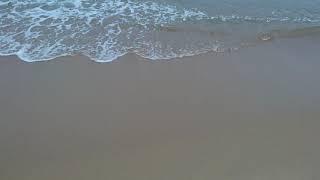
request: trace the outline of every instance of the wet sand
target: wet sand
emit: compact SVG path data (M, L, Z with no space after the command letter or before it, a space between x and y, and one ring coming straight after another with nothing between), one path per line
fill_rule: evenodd
M128 55L110 63L95 63L82 56L60 58L53 61L34 63L23 62L14 57L1 57L0 65L0 180L89 180L223 180L315 180L320 178L320 146L318 139L320 135L320 63L320 38L299 38L270 42L231 53L221 54L208 54L169 61L149 61L133 55Z

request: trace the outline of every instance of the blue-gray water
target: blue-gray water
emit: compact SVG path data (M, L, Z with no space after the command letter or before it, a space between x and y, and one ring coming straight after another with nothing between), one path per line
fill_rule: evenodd
M85 55L96 61L110 61L128 53L133 53L149 59L168 59L199 54L214 51L222 52L237 49L246 44L254 43L258 40L267 40L279 37L293 37L314 34L320 34L320 0L307 0L303 1L293 0L278 1L274 0L183 0L84 0L0 0L0 55L18 55L22 60L31 61L49 60L61 56L79 54Z

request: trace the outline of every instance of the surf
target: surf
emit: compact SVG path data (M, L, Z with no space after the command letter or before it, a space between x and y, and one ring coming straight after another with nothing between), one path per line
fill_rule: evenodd
M239 47L241 43L260 33L259 29L263 26L269 25L306 24L312 26L320 22L320 18L316 16L294 16L290 17L278 15L272 16L254 16L231 14L222 14L212 15L200 8L188 8L164 2L125 0L97 0L93 1L69 0L0 0L0 55L4 56L11 55L17 55L21 59L29 62L50 60L61 56L82 54L98 62L108 62L129 53L134 53L148 59L169 59L196 55L209 52L222 52ZM286 37L285 33L270 31L270 37ZM247 37L244 32L248 29L252 30ZM291 32L286 36L294 36L298 32Z

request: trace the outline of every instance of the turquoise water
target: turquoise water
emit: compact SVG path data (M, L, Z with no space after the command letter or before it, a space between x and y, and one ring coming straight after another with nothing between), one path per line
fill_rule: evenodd
M273 0L266 1L262 0L162 0L155 1L137 0L0 0L0 55L17 55L24 61L39 61L53 59L60 56L80 54L85 55L96 61L103 62L111 61L128 53L133 53L149 59L168 59L187 56L191 56L212 51L223 52L239 49L243 44L253 43L257 40L268 40L278 37L285 37L302 36L310 33L315 34L320 33L320 0L308 0L304 1L292 0L277 1Z

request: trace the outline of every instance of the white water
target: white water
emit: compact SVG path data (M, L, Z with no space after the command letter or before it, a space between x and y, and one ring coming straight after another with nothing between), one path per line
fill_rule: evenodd
M128 0L100 0L96 1L66 0L0 0L0 55L18 55L23 61L40 61L53 59L60 56L79 54L85 55L96 61L103 62L111 61L119 57L128 53L134 53L146 58L153 59L168 59L186 56L190 56L211 51L217 51L225 48L226 41L212 36L211 29L205 31L201 30L180 32L172 32L158 31L162 27L184 25L191 25L195 23L208 23L213 26L216 24L227 23L235 24L240 23L281 23L285 22L308 23L318 23L320 19L312 17L261 17L233 15L223 15L209 16L206 12L195 9L188 9L178 6L162 3Z

